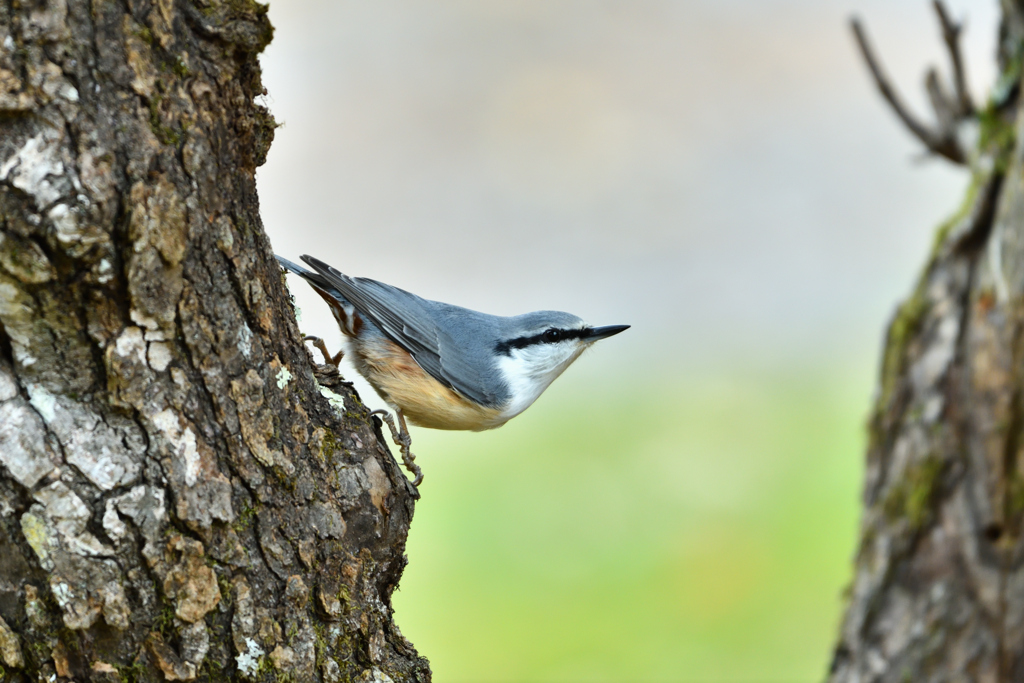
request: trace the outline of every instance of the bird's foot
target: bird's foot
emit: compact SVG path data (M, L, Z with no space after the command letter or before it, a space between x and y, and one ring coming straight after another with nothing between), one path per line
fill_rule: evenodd
M415 456L411 451L411 439L404 416L401 411L395 411L399 422L397 427L393 416L386 410L380 409L371 411L370 415L379 415L388 426L394 440L400 447L403 462L408 471L414 475L412 483L414 487L418 487L424 479L421 468L415 464Z
M313 346L319 350L323 355L326 363L338 367L339 363L343 356L343 351L341 350L336 354L332 356L328 351L324 340L315 336L305 336L302 340L312 342Z

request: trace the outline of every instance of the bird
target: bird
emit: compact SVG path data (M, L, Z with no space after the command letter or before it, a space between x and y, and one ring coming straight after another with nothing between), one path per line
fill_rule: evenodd
M307 337L335 367L343 356L348 356L355 369L396 413L398 428L385 411L373 411L385 419L417 487L423 482L422 470L415 464L407 423L432 429L481 431L496 428L525 411L591 344L625 331L630 325L590 326L576 315L558 311L537 311L509 317L492 315L446 303L425 299L399 288L372 279L349 276L308 254L300 257L312 271L281 256L275 256L285 272L297 273L326 301L343 335L343 350L331 355L320 337Z

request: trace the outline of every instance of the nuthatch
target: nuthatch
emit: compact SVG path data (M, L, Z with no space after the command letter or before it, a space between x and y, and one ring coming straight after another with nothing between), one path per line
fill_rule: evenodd
M554 380L592 343L628 329L628 325L592 327L576 316L558 311L539 311L512 317L496 316L422 298L398 288L370 279L349 277L321 261L305 255L300 258L317 272L313 272L277 255L278 262L287 270L302 276L328 304L347 342L346 350L358 371L395 411L401 429L396 429L388 414L383 413L395 439L401 445L404 463L415 475L414 485L419 485L423 476L412 455L406 419L414 425L437 429L480 431L499 427L528 408ZM331 357L320 339L313 338L327 361L337 364L343 352Z

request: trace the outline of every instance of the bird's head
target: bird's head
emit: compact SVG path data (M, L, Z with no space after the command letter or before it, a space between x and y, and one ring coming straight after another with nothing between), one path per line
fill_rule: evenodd
M628 325L592 327L575 315L554 311L539 311L507 319L508 323L494 348L498 367L510 390L511 398L506 414L515 415L524 410L585 350L593 343L628 329Z

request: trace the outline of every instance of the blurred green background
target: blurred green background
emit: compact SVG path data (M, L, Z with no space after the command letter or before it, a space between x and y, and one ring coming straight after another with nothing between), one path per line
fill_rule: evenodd
M848 34L849 14L862 15L893 79L913 109L927 111L920 79L926 64L947 64L929 0L270 0L275 38L262 57L267 104L282 124L258 179L264 224L277 252L292 258L308 252L353 275L375 278L428 297L506 316L539 309L568 310L595 324L633 324L633 328L588 352L525 413L497 431L479 434L413 430L413 446L426 477L407 548L410 563L393 602L402 631L431 662L437 681L820 681L826 672L855 546L865 433L885 322L916 277L937 225L958 206L968 178L943 162L929 161L881 103ZM968 21L965 45L970 84L980 100L994 76L995 0L948 0L953 14ZM336 327L326 307L306 285L292 283L305 331L337 344Z
M420 431L415 438L428 474L407 549L411 564L394 602L401 629L431 660L439 681L498 681L813 681L822 679L836 632L841 587L848 581L863 447L861 424L871 368L854 366L775 373L733 366L702 374L670 373L652 385L609 384L596 374L553 385L536 409L494 432L468 435Z

